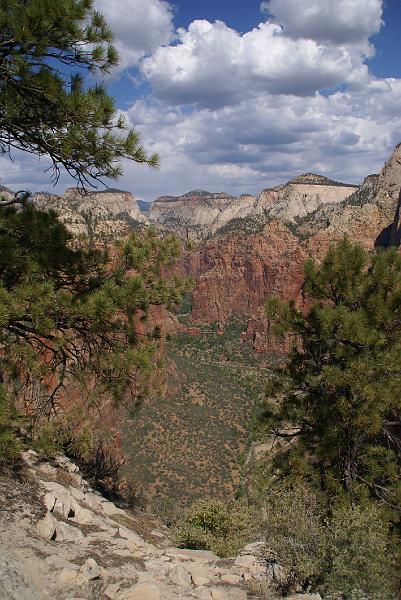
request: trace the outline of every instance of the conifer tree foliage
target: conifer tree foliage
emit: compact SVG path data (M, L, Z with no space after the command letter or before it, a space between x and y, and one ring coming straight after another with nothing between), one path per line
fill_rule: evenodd
M52 178L57 181L62 167L84 187L104 178L117 178L121 173L119 162L123 157L156 167L159 158L155 155L148 156L139 142L138 134L133 130L127 130L124 119L118 115L112 98L107 94L103 85L98 83L88 87L84 82L84 74L107 73L118 61L118 55L111 43L113 36L102 15L93 9L93 0L0 0L0 151L10 153L14 148L51 158Z
M180 303L187 286L185 280L164 274L179 255L179 244L174 237L159 238L152 229L134 232L129 239L116 244L110 257L95 249L79 248L54 212L44 213L26 204L22 211L9 206L0 210L0 345L1 359L0 376L9 386L13 382L18 392L30 386L35 391L30 412L36 421L51 418L57 412L64 387L72 382L85 393L89 393L93 402L110 393L117 402L127 397L137 400L141 393L142 376L150 372L156 362L157 336L138 334L138 323L151 305L173 306Z
M362 247L345 240L330 249L320 266L310 259L306 262L304 291L310 307L305 311L298 310L293 303L284 303L275 298L268 303L268 315L275 324L276 333L293 340L292 350L284 367L270 380L268 396L262 418L269 431L280 438L291 442L290 448L280 460L281 473L300 474L318 484L322 489L334 494L351 494L354 498L375 497L399 515L401 503L401 256L393 249L369 255Z

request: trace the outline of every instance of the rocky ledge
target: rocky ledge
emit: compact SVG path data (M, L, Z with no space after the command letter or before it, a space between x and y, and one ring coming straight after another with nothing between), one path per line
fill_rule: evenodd
M253 592L260 586L268 585L281 574L278 566L262 558L261 543L249 544L237 558L222 560L211 552L176 548L169 542L167 530L151 515L123 510L91 488L80 474L77 466L63 455L51 462L41 461L36 453L31 450L24 454L22 465L10 472L0 474L0 597L5 600L139 600L243 600L256 597ZM299 600L319 600L320 596L299 594L291 598Z

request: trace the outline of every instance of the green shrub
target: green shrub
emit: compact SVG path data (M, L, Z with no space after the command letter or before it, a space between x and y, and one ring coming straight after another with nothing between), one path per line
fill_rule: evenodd
M325 527L322 507L315 495L302 488L290 488L284 487L269 494L265 502L264 511L264 526L265 540L270 552L277 557L278 562L284 567L286 574L282 582L282 592L288 592L300 585L303 589L316 588L322 571L325 553Z
M152 499L151 506L151 511L157 515L163 522L163 523L169 527L175 527L182 516L182 508L179 503L177 498L173 497L157 497L157 496Z
M82 427L76 427L79 422L79 415L73 412L71 412L57 419L52 420L37 429L35 433L35 438L32 442L33 448L44 458L52 458L58 454L65 454L73 459L88 460L91 456L94 449L92 435L88 426Z
M235 556L251 539L254 526L254 519L251 510L244 501L232 500L227 503L214 499L205 499L197 502L187 511L177 525L175 531L175 541L181 547L203 550L209 550L222 557Z
M328 513L324 505L316 495L303 488L284 488L270 493L266 500L264 514L266 521L264 528L266 545L284 568L285 576L281 584L281 591L285 592L293 591L300 585L302 589L320 592L326 600L391 600L396 598L395 589L395 561L389 545L389 529L378 508L372 504L363 508L352 505L342 505Z
M327 551L328 559L325 564L324 581L322 589L326 594L325 598L352 600L389 600L395 597L395 567L389 547L389 526L382 520L378 507L372 506L364 508L356 506L343 506L334 511L327 528Z
M0 462L10 462L18 459L23 448L22 442L18 436L18 415L10 399L6 393L4 387L0 384Z

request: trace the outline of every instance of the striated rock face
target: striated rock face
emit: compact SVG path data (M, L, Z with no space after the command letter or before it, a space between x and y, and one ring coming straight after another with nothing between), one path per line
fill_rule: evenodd
M357 190L357 186L348 185L335 182L324 177L312 174L307 174L296 177L280 189L277 201L269 207L269 216L292 222L297 218L302 218L313 212L320 207L327 204L339 204Z
M174 233L182 238L199 241L208 237L232 219L247 216L254 206L256 198L252 196L242 196L238 198L222 193L212 193L200 190L196 190L179 197L162 197L153 202L149 212L149 220L164 230Z
M199 322L223 321L233 316L253 314L269 295L278 294L288 299L299 296L302 284L302 268L307 255L304 249L299 245L299 241L282 222L274 220L268 223L259 235L236 235L218 236L203 246L186 264L187 273L195 275L196 284L193 294L191 320Z
M240 220L245 219L257 221L262 217L264 221L274 218L279 218L285 221L292 221L297 217L302 217L310 213L323 204L341 202L355 191L357 187L339 183L317 175L307 174L296 178L285 185L263 191L256 197L249 195L243 195L238 198L221 193L215 194L203 191L193 191L180 197L161 197L154 202L149 212L149 220L158 225L161 229L170 231L185 239L190 239L198 241L204 240L218 232L236 224L241 225Z
M380 195L383 201L386 197L391 207L395 209L398 200L401 184L401 144L399 144L395 147L394 151L389 159L385 164L379 176L378 186Z
M146 222L146 218L141 211L135 198L131 193L112 189L99 192L90 192L83 194L76 188L70 188L61 196L52 195L47 193L37 193L32 198L34 205L43 210L55 210L69 230L76 236L85 235L90 239L99 240L110 240L125 235L139 224Z

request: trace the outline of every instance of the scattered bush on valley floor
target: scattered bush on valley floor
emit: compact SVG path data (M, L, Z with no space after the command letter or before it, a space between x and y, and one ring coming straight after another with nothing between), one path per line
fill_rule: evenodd
M255 520L252 510L244 500L232 500L226 503L216 499L206 499L196 502L177 523L174 530L175 540L180 547L201 550L209 550L221 557L234 557L251 540L255 532Z

